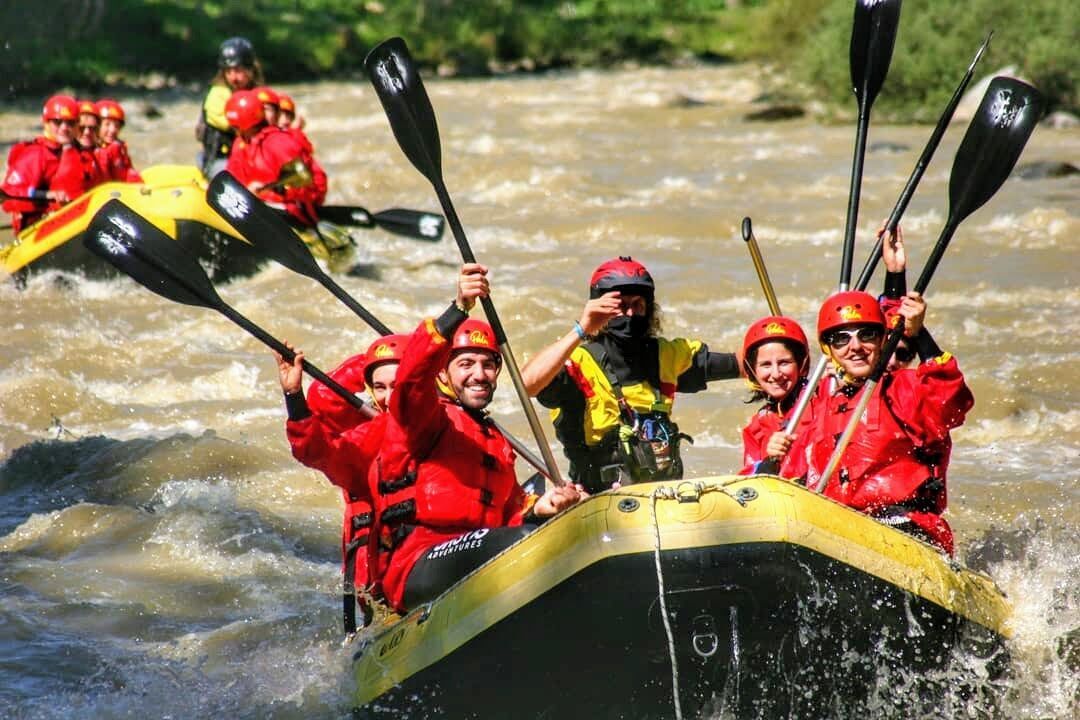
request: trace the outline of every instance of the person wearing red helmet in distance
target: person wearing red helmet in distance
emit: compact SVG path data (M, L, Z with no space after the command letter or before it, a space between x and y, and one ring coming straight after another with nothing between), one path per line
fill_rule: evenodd
M317 223L317 207L324 203L326 192L325 174L311 156L291 133L267 122L263 104L255 90L243 90L233 93L226 104L226 118L239 135L230 153L226 169L242 184L266 202L282 207L294 222L307 226Z
M740 377L735 354L711 352L701 340L659 338L659 312L653 279L645 266L626 255L602 263L592 274L589 287L590 297L572 330L529 360L521 370L527 392L551 410L556 433L570 462L570 477L592 493L631 482L682 477L681 441L690 437L681 433L671 417L676 394L703 391L709 381Z
M914 368L899 367L882 378L835 471L822 493L931 543L950 555L953 551L953 534L942 514L947 507L946 472L951 450L950 430L961 425L975 401L953 355L941 351L924 327L926 303L916 291L895 296L903 284L904 253L902 239L897 235L884 244L883 253L887 268L886 301L904 321L904 335L917 351L922 362ZM794 438L787 434L784 444L793 466L804 463L807 486L813 487L821 477L864 387L880 358L889 321L878 299L862 291L845 291L828 298L819 311L817 330L821 347L834 363L838 381L833 389L822 384L810 401L811 423L800 426Z
M556 487L539 497L526 494L517 483L514 467L516 457L508 441L484 413L493 398L502 364L492 329L487 323L467 318L470 308L489 292L486 267L471 262L461 267L456 300L438 318L424 320L411 336L398 370L395 390L391 397L383 446L369 476L376 512L376 528L369 546L375 558L368 565L379 569L381 590L390 606L402 612L435 597L463 576L531 531L538 523L577 502L582 496L577 486Z
M290 96L284 93L278 93L279 101L279 110L278 125L284 129L293 129L302 131L306 123L305 118L298 114L295 102Z
M781 430L805 386L809 365L809 347L804 331L793 319L781 316L767 316L752 323L748 329L743 342L743 366L753 394L748 402L765 401L742 431L744 453L742 474L756 473L762 461L769 457L768 444L773 435ZM791 470L781 467L779 473L782 477Z
M372 520L372 504L367 479L370 466L382 444L386 407L394 388L396 372L408 337L403 335L388 335L375 340L364 353L351 357L329 374L332 378L347 389L357 394L366 389L378 414L371 420L319 381L312 382L305 400L301 386L303 353L297 352L292 364L276 354L282 389L285 394L288 417L286 431L294 457L302 463L324 473L330 482L342 489L345 505L342 539L344 628L346 633L355 632L358 599L361 612L361 627L368 625L372 618L372 608L365 596L357 597L357 589L366 590L369 583L367 556L367 542Z
M110 99L102 99L97 102L97 111L100 118L100 145L97 151L98 162L107 176L107 179L113 181L139 183L141 178L131 162L125 141L119 139L119 134L125 123L125 114L123 108L117 101Z
M89 185L75 140L80 115L78 102L68 95L54 95L46 101L42 113L43 133L32 140L16 143L9 151L2 189L15 198L4 201L1 207L12 216L12 226L16 233L40 219L46 213L56 209L85 192Z

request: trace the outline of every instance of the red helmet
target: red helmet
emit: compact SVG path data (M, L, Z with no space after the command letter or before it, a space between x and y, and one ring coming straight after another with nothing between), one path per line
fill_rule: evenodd
M468 318L458 327L453 336L452 345L452 350L468 350L487 351L493 353L501 362L501 357L493 330L489 324L480 320Z
M101 99L96 104L98 116L102 119L113 119L121 122L125 122L125 114L123 109L117 101L109 99Z
M884 328L886 323L877 299L867 293L859 291L847 291L837 293L826 300L819 311L817 329L819 342L823 339L824 335L831 330L848 325L857 324L877 324Z
M372 382L372 374L375 368L386 363L400 363L403 357L404 351L410 339L409 335L392 334L377 338L369 347L365 354L368 360L367 364L364 369L364 380L369 386Z
M295 103L289 95L282 93L278 93L278 103L279 109L283 112L287 112L295 114Z
M655 289L654 281L645 266L628 256L622 256L606 261L596 268L590 280L590 298L596 298L613 290L625 288L647 297L652 297Z
M799 324L790 318L782 316L767 316L752 323L746 333L743 345L743 355L748 377L752 377L752 370L749 357L751 352L755 347L764 343L775 341L783 341L798 346L804 359L809 356L809 348L806 336Z
M42 113L42 121L55 120L76 120L79 113L79 104L73 97L66 95L54 95L45 102Z
M254 90L241 90L233 93L226 103L225 114L230 126L243 131L248 130L265 121L262 103Z
M363 414L321 382L315 380L308 390L307 401L309 409L336 432L342 432L363 422ZM363 353L346 360L328 375L355 395L364 392L365 383L364 374L366 357Z
M279 95L271 88L267 86L259 86L252 89L257 95L261 103L276 106L280 105Z
M98 109L94 101L88 100L78 100L78 111L80 115L84 114L99 117Z

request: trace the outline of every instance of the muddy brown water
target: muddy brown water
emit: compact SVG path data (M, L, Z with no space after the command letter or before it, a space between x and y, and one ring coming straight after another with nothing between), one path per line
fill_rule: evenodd
M339 717L347 711L352 682L338 636L340 495L317 474L294 463L284 440L282 404L269 352L215 312L171 304L123 278L91 281L50 273L31 279L26 289L0 285L0 578L0 646L5 657L0 702L18 717ZM715 350L735 350L749 321L768 312L738 227L750 215L783 310L811 329L818 304L836 284L854 132L850 125L822 125L810 119L761 124L742 120L764 83L756 68L732 66L427 82L440 124L446 182L479 260L491 267L495 301L520 361L568 330L580 313L591 268L613 255L630 254L647 264L656 278L666 334L702 338ZM956 353L977 397L976 408L958 431L950 475L951 518L961 555L986 567L1014 602L1014 678L1001 692L1006 717L1049 718L1076 716L1080 590L1077 475L1080 470L1080 296L1075 238L1080 231L1080 176L1010 181L960 228L930 287L928 323L942 347ZM358 82L290 86L331 180L331 201L381 209L393 206L438 209L431 186L406 162L368 85ZM224 300L328 369L371 342L373 333L317 284L275 266L220 288ZM459 253L449 237L434 246L372 231L356 237L376 276L338 280L393 329L408 329L449 302ZM678 421L696 440L685 456L688 476L734 471L739 463L739 430L750 412L742 382L725 382L676 402ZM854 271L861 269L874 229L891 210L931 128L872 124L867 159ZM130 98L126 138L137 166L192 162L195 100L156 100L165 117L150 121L138 110L146 100ZM956 124L946 136L903 221L914 277L945 222L950 166L964 129ZM1080 131L1039 128L1020 162L1080 161ZM493 409L522 438L529 433L507 379ZM34 133L35 115L0 108L0 139Z

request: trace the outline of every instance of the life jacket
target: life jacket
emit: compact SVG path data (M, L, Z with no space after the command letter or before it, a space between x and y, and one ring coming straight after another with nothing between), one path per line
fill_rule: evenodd
M369 544L369 567L381 580L378 586L392 606L399 608L409 570L426 550L441 541L474 529L520 524L524 493L517 484L514 468L515 454L505 437L486 420L447 400L442 405L450 422L437 437L431 439L430 450L419 457L411 456L405 448L401 430L393 419L388 422L382 450L372 469L371 480L377 532Z
M126 143L120 140L115 140L110 143L98 148L96 152L98 163L105 173L108 180L122 182L141 182L141 177L134 169L127 150Z
M226 85L214 85L210 89L201 108L195 131L195 138L202 146L202 173L209 178L212 165L216 162L229 156L234 142L237 136L224 118L224 105L233 92ZM207 105L213 105L215 115L220 119L214 123L208 118Z
M52 189L64 190L72 201L105 180L105 174L98 162L94 150L72 146L65 147L60 157L59 165L50 185Z
M276 126L267 125L248 140L238 139L228 160L227 168L242 184L247 185L253 182L266 186L257 193L264 202L282 205L289 214L305 225L311 225L318 220L314 207L324 201L327 188L326 175L309 152L305 151L293 134ZM284 166L296 160L301 161L311 174L310 184L300 187L272 187L280 179Z
M940 514L947 508L946 471L951 451L949 429L960 425L974 401L953 358L947 353L914 369L902 369L885 375L874 389L874 394L846 449L841 464L823 491L825 495L896 526L913 522L929 540L952 553L952 532ZM858 401L858 393L843 390L821 395L806 450L808 469L807 485L813 487L822 473Z
M680 432L671 417L679 376L691 367L695 355L703 348L700 342L681 339L648 338L646 351L649 365L646 379L628 384L620 382L611 368L605 346L598 342L590 342L575 349L565 363L565 370L584 398L583 413L571 413L562 408L552 409L552 419L558 436L571 463L570 475L592 493L609 488L616 481L623 483L652 479L678 478L682 476L682 464L679 449L682 440L691 438Z
M781 401L780 411L775 401L769 400L756 411L742 431L743 445L743 467L738 474L749 475L759 471L757 466L766 458L766 451L768 443L773 434L782 430L789 421L800 396L805 390L807 384L805 378L800 378L797 385L788 397ZM806 473L805 462L798 462L799 458L788 452L781 462L777 474L783 478L801 478ZM813 406L809 405L800 422L800 427L808 428L811 423Z
M4 191L14 196L28 196L31 190L46 190L57 189L51 184L57 172L64 148L54 141L39 135L36 139L16 143L10 148L7 159L7 169L2 186ZM59 203L41 203L22 200L5 200L2 204L3 209L12 215L14 232L18 233L21 229L35 222L47 212L61 207Z

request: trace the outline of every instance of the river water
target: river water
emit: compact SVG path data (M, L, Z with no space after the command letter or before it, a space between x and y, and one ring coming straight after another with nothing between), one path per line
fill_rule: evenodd
M7 717L335 718L347 715L352 689L348 651L340 647L338 546L342 499L323 477L293 462L283 434L284 412L272 360L264 347L215 312L169 303L125 279L85 281L50 273L32 278L24 290L1 284L0 392L0 715ZM657 281L666 335L700 337L716 350L735 350L747 324L768 311L738 228L749 214L783 309L812 329L817 307L837 281L854 133L852 125L824 125L805 119L763 125L742 120L767 81L756 68L729 66L427 82L440 124L446 182L479 260L492 268L494 299L520 361L567 330L580 313L592 267L615 254L631 254L649 267ZM954 433L950 514L961 557L990 573L1014 602L1013 677L1000 690L1001 717L1075 718L1080 690L1080 530L1077 525L1080 430L1080 297L1075 236L1080 232L1080 177L1009 181L987 205L963 222L928 291L928 323L942 347L957 354L978 400L965 426ZM290 87L331 179L331 202L438 209L431 187L400 153L370 86L359 81ZM219 288L224 299L272 333L295 343L326 370L371 342L373 333L312 281L271 266L257 275ZM430 245L373 231L358 237L373 276L338 280L392 328L408 329L449 302L459 256L450 238ZM696 439L686 454L688 477L736 470L741 428L750 412L742 382L726 382L678 401L678 423ZM861 268L875 228L891 209L931 129L872 124L854 269ZM124 131L137 166L191 162L197 99L191 96L126 97L131 120ZM963 125L948 132L903 221L914 277L947 218L947 179ZM1080 165L1080 130L1037 129L1021 162L1064 160ZM0 112L0 140L33 135L37 116L9 109ZM507 379L493 410L520 437L529 434ZM142 110L152 100L165 116L150 120Z

